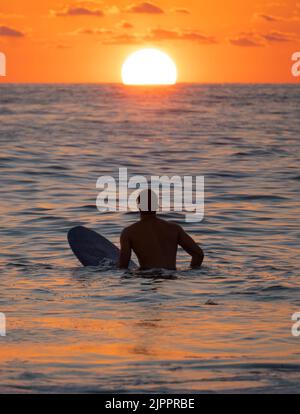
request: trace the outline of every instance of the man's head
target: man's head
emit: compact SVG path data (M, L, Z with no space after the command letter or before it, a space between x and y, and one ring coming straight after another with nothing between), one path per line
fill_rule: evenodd
M137 205L141 213L141 214L150 215L150 214L155 215L159 207L158 198L157 194L151 190L149 189L147 190L142 190L140 194L137 199Z

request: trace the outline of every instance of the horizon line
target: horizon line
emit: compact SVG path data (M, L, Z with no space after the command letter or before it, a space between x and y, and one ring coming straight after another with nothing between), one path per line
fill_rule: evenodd
M191 82L178 82L173 85L146 85L126 85L121 82L93 82L85 81L72 82L54 81L56 82L49 81L43 82L39 82L31 81L33 82L21 81L20 82L14 81L0 81L0 85L114 85L128 87L169 87L167 88L175 87L179 85L298 85L297 81L277 82L262 82L264 81L254 82L249 81L247 82L203 82L199 81ZM299 83L300 86L300 80Z

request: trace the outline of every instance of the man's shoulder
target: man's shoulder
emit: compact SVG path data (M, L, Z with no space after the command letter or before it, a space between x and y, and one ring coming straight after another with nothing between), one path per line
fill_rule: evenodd
M159 220L162 224L167 226L171 229L178 230L176 231L181 231L182 229L182 227L178 224L174 222L170 221L164 220L160 218Z
M131 234L129 233L133 233L131 232L137 229L136 228L139 226L139 222L137 222L135 223L130 225L124 228L122 232L122 235L126 235L124 236Z
M137 231L142 229L143 227L143 222L139 221L137 222L132 224L127 227L122 231L122 235L125 236L129 236ZM178 224L174 222L165 220L157 217L156 220L160 225L165 226L169 229L175 231L180 232L182 231L182 227Z

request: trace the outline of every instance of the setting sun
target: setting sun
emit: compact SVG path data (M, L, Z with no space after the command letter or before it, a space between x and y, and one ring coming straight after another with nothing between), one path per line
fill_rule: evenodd
M157 49L151 49L143 49L136 52L129 56L123 65L122 70L122 79L124 84L129 85L175 85L177 78L177 69L175 64L171 58L165 53Z

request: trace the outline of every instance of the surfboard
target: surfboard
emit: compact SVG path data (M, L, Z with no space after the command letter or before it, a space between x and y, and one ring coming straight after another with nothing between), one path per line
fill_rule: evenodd
M79 226L72 229L68 233L68 242L74 254L83 266L92 266L111 265L112 267L116 266L119 259L120 249L107 239L101 235L93 231L82 226ZM131 261L130 265L135 267L136 265Z

